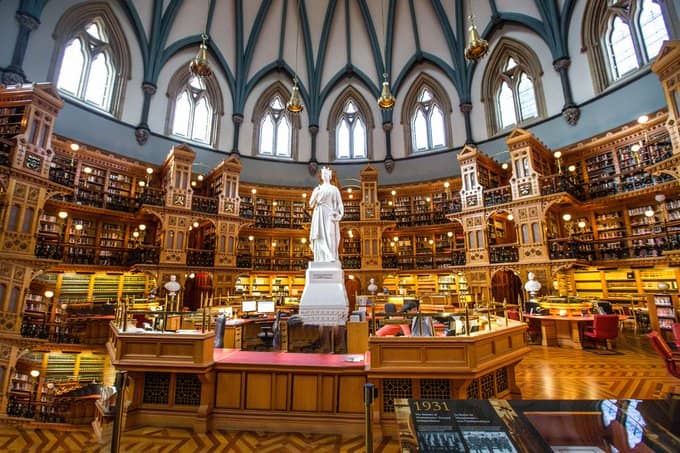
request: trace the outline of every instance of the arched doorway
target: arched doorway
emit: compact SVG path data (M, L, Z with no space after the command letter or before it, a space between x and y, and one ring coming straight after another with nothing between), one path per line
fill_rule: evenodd
M491 285L493 299L498 302L506 301L509 304L519 304L524 302L524 298L521 280L515 273L509 270L500 270L493 275Z

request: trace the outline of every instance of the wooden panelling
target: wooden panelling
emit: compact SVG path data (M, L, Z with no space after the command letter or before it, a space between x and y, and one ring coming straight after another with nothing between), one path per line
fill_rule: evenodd
M363 387L366 382L366 378L363 376L340 376L339 379L338 406L338 412L349 413L362 413L364 408L363 401Z
M272 375L269 373L247 373L246 378L246 398L245 409L272 409L271 397L272 379Z
M319 379L317 375L296 375L293 377L292 408L293 411L317 411L318 391L318 381Z
M273 405L273 409L278 410L286 410L288 405L287 406L288 398L288 390L289 374L274 374L274 380L275 384L274 386Z
M216 386L216 407L221 408L232 408L236 409L241 407L241 383L242 373L239 372L235 373L218 373Z
M334 410L335 392L335 380L334 376L327 376L321 376L321 385L320 402L321 408L320 406L320 411L331 412Z

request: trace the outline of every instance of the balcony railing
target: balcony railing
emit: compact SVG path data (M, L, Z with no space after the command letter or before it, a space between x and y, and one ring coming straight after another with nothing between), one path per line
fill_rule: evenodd
M571 179L566 177L563 175L552 175L541 178L541 194L542 196L563 192L567 193L579 200L585 200L585 193L582 186L574 184Z
M147 186L143 190L138 199L139 204L142 205L147 204L145 205L164 206L164 192L160 189L152 188Z
M192 205L191 207L192 211L196 211L211 214L216 214L218 210L218 199L213 197L208 197L196 195L192 195Z
M496 245L489 247L489 262L492 263L515 262L519 261L519 253L517 245Z
M214 250L202 249L187 249L187 253L186 264L189 266L195 266L210 267L214 266L215 252Z
M510 185L484 190L483 194L484 202L484 206L488 207L507 203L512 201L512 195Z

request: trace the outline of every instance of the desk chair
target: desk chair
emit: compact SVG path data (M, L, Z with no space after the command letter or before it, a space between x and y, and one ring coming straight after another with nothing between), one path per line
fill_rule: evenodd
M261 332L256 335L260 340L265 349L272 349L275 335L273 331L273 326L262 325Z
M614 340L618 336L619 330L619 316L614 314L615 315L594 315L594 318L592 326L586 326L583 333L584 337L597 342L600 341L604 342L605 349L608 349L608 345L607 340Z
M653 331L647 335L652 346L663 360L669 373L676 378L680 378L680 355L673 352L660 334L655 331Z

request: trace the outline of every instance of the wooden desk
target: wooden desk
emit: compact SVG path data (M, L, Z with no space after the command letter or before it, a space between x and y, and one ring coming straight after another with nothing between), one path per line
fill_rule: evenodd
M524 315L524 318L536 320L540 322L542 341L542 346L554 346L569 347L577 349L583 349L582 342L582 328L585 323L592 323L594 319L593 315L585 316L558 316L550 315L546 316L530 315ZM627 316L620 316L620 319L627 319Z

